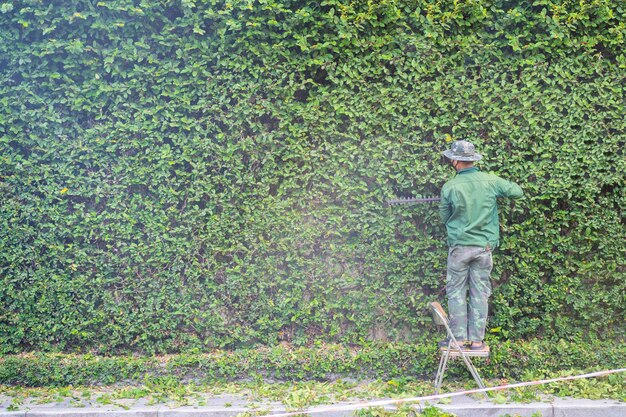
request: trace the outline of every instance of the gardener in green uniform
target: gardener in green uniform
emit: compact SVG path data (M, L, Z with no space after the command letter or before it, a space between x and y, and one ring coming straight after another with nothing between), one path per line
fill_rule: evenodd
M491 293L490 274L493 267L492 252L499 244L499 227L497 197L519 198L524 194L519 185L494 175L481 172L473 164L483 158L476 152L473 144L462 139L456 142L442 154L450 160L457 173L455 177L446 183L441 190L440 215L447 228L447 242L449 247L446 288L451 329L458 342L470 344L470 350L488 350L484 340L488 309L488 298ZM442 341L440 345L447 346L447 341Z

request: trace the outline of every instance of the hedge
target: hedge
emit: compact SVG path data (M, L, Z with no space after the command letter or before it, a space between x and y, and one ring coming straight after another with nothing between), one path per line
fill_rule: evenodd
M155 353L323 342L416 341L435 337L427 302L445 299L445 233L434 204L385 206L391 196L434 196L455 172L440 157L453 139L470 139L486 157L479 167L521 184L525 198L501 204L502 245L497 253L489 332L502 339L539 337L549 339L591 337L623 340L626 297L625 170L626 5L606 0L460 1L218 0L0 1L0 352L32 351L119 353Z
M355 348L335 344L306 347L297 347L281 345L251 349L218 350L208 353L189 353L150 357L131 355L111 357L91 354L74 354L44 353L9 355L0 358L0 383L8 386L44 387L136 385L152 380L173 380L183 383L209 383L219 381L325 381L333 381L346 378L364 380L414 380L433 379L439 358L435 344L377 343L365 347ZM617 342L583 344L561 340L557 342L534 340L530 342L518 341L493 344L491 348L491 358L475 362L484 378L529 381L544 378L549 375L571 375L593 370L618 369L623 363L626 345ZM472 378L462 361L450 361L447 377L463 380ZM624 376L617 373L614 377L617 386L626 383Z

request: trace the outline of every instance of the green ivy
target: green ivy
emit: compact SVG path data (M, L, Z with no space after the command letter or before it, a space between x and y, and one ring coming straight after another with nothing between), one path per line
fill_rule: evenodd
M624 114L626 7L611 1L384 0L375 2L332 0L142 1L0 1L0 274L0 350L6 354L26 351L167 352L322 342L363 343L373 340L414 341L429 338L434 333L427 302L445 297L445 232L434 205L384 206L391 196L434 195L453 174L439 156L452 139L468 138L487 156L481 167L522 184L526 197L501 207L503 245L496 256L490 330L499 338L623 338L626 300L624 206L626 124Z

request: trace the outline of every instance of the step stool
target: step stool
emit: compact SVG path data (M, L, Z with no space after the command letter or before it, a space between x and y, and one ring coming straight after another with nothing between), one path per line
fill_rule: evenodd
M484 383L477 371L470 358L473 357L489 357L489 349L480 351L463 350L454 336L450 328L448 315L438 302L431 302L430 306L432 310L435 324L440 325L445 327L448 337L448 347L440 347L440 357L439 366L435 380L435 393L438 394L443 380L449 359L461 357L480 389L486 388ZM484 393L485 398L489 397Z

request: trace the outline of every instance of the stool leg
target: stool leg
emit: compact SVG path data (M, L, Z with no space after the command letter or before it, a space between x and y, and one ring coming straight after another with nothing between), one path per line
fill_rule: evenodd
M469 357L466 357L462 351L461 355L467 368L470 372L480 388L482 389L486 388L486 387L483 381L477 371L475 367ZM489 399L487 393L483 393L485 399Z
M441 355L439 365L435 382L435 394L438 394L444 377L450 352L449 347L445 351L445 355L443 352Z

